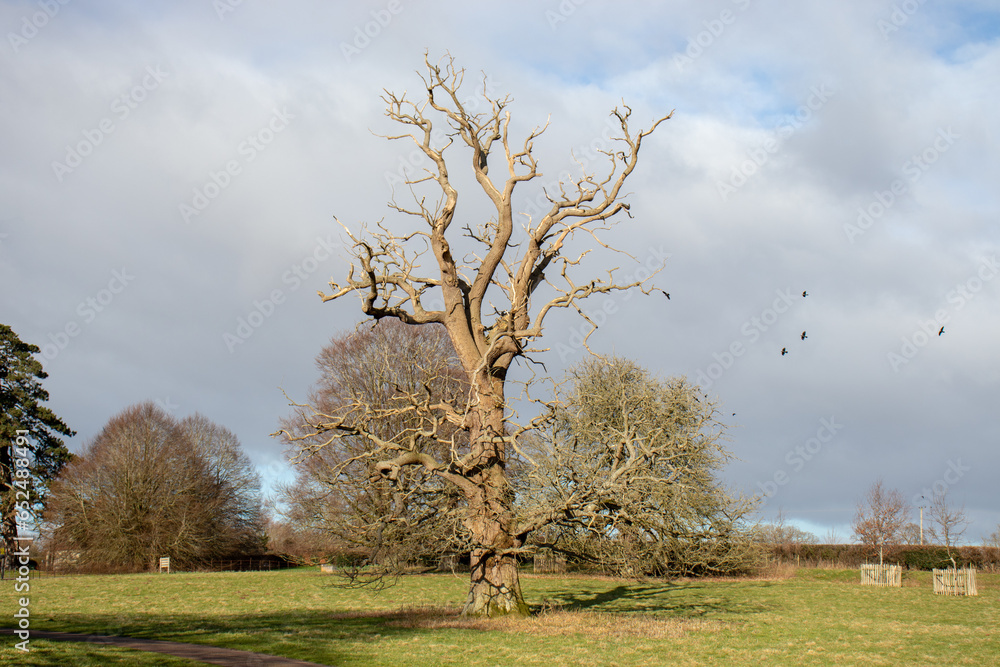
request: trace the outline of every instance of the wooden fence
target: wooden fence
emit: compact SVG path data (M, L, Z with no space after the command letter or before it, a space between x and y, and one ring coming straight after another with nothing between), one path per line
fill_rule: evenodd
M548 550L544 550L535 554L533 560L533 572L537 574L540 573L566 573L566 558L564 554L556 553Z
M973 567L963 568L932 569L933 581L933 590L935 594L954 595L978 595L976 580L976 571Z
M902 566L898 565L878 564L861 564L861 584L883 587L901 587L901 580Z

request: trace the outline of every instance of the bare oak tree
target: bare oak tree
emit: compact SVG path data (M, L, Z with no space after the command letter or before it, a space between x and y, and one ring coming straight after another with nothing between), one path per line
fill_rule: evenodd
M406 181L414 201L406 206L394 200L389 206L417 223L398 234L384 224L351 236L355 260L345 284L331 283L331 292L321 295L325 302L351 295L360 297L362 313L375 319L394 318L413 325L444 324L471 387L465 402L432 401L416 393L402 410L422 415L423 427L385 438L369 426L378 415L347 411L326 415L317 410L311 421L329 442L348 435L368 438L377 448L360 456L383 478L395 483L405 468L419 467L458 488L465 502L464 526L473 541L470 591L462 613L485 616L527 612L518 581L516 555L524 548L523 534L514 523L512 490L506 465L517 438L507 421L506 380L512 362L533 352L549 315L559 309L579 309L582 298L642 286L642 281L618 281L613 272L580 280L572 275L588 251L571 252L569 245L576 234L589 235L593 243L609 248L597 235L629 210L623 186L636 167L642 142L668 115L655 121L648 130L633 130L628 106L612 112L622 131L614 146L604 152L608 168L600 175L589 173L545 193L551 206L537 219L527 218L524 239L515 244L515 191L542 176L532 147L545 128L536 128L518 145L511 135L510 97L491 97L484 82L480 99L488 110L477 114L460 92L465 73L449 57L434 65L426 58L422 92L417 100L386 91L387 117L408 129L388 139L412 141L431 165ZM455 143L468 149L464 161L494 213L490 219L459 215L459 197L450 168ZM437 435L447 422L468 434L466 447L450 436ZM436 456L417 445L431 440L446 449L447 457ZM541 304L532 300L544 293Z
M857 506L855 518L852 526L855 538L866 547L872 556L877 552L881 563L887 551L891 554L903 540L905 528L912 510L898 490L885 488L883 480L879 479L871 486Z

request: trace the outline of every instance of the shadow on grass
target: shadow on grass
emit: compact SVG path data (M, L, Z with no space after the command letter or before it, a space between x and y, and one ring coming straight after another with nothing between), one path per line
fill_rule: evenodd
M678 582L619 584L603 591L592 586L583 586L576 590L556 592L537 609L559 609L567 611L592 611L619 614L640 613L684 619L709 617L724 620L767 611L771 606L745 591L731 595L724 589L693 581ZM763 588L774 586L774 582L755 582L755 586Z
M57 619L33 620L32 629L40 631L55 631L152 639L208 645L275 655L332 665L348 664L359 656L359 646L374 644L378 640L410 637L420 629L395 626L375 614L353 618L338 618L337 613L314 611L207 616L179 613L160 615L137 613L112 615L90 614L63 614Z

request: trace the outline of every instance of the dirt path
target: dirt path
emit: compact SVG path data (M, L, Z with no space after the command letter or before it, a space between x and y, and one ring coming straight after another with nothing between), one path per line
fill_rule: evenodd
M41 639L61 641L72 641L111 645L144 651L161 653L211 664L232 667L330 667L326 665L283 657L204 645L137 638L40 631L32 630L30 635L32 639ZM15 630L7 629L0 629L0 634L13 635Z

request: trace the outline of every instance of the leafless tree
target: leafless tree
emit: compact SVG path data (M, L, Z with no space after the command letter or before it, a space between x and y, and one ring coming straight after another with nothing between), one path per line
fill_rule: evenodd
M991 546L997 549L1000 549L1000 524L998 524L997 528L989 537L986 546Z
M852 526L855 538L868 548L871 555L878 553L881 563L887 552L892 553L901 542L903 530L911 513L911 509L898 489L886 489L882 479L878 479L869 489L865 495L858 503L855 518Z
M294 520L270 516L265 519L265 529L268 541L267 546L268 553L279 554L291 562L303 565L315 565L336 560L338 556L349 555L349 547L325 530L301 525Z
M454 509L461 501L457 488L421 467L404 470L394 481L376 474L364 462L366 456L380 456L379 445L367 436L345 436L328 443L315 422L317 412L324 414L361 410L379 414L366 427L384 441L403 431L419 432L424 426L418 410L398 409L414 395L426 394L431 402L463 403L468 395L468 381L442 325L415 327L396 320L387 320L334 337L315 360L321 379L311 392L309 403L316 411L298 408L283 424L285 433L301 436L287 452L297 475L294 483L280 487L279 499L283 516L300 534L322 533L329 539L319 541L325 548L367 554L369 567L353 574L361 581L379 581L379 576L400 566L461 552L468 546L461 539ZM437 425L437 440L418 435L414 448L440 459L447 459L451 450L441 442L454 439L455 447L468 450L467 433L447 422Z
M334 283L323 301L359 295L363 314L375 319L396 318L408 324L440 324L445 326L471 388L464 402L432 401L429 394L414 394L395 409L421 415L423 427L405 430L388 440L369 426L387 415L349 409L328 414L317 409L310 421L326 441L307 445L312 452L344 436L364 436L376 446L351 461L370 465L382 478L396 484L406 468L421 469L456 487L463 497L466 510L461 523L473 541L470 589L463 613L477 615L528 613L519 586L516 556L525 546L513 514L514 497L506 468L518 434L508 425L506 384L511 363L532 354L550 313L559 309L579 310L582 298L643 286L643 281L617 279L615 273L573 277L588 250L572 250L575 235L608 249L597 233L608 229L619 214L629 214L623 186L636 167L642 142L668 115L653 122L649 130L637 131L630 126L631 110L627 107L612 111L622 133L604 154L607 168L601 175L589 173L545 192L551 207L537 219L526 219L523 239L515 242L515 193L542 175L532 147L545 128L535 128L518 146L511 134L510 98L491 95L485 82L475 108L460 91L465 76L449 56L439 65L426 58L421 91L416 99L386 91L387 116L407 129L387 138L411 141L428 160L429 166L406 181L414 202L405 206L394 199L390 207L416 222L405 232L395 233L384 223L351 236L355 259L345 285ZM494 214L484 221L477 213L459 214L459 195L450 169L455 143L468 149L464 160ZM446 424L458 426L464 438L440 432ZM448 456L436 455L421 443L433 443ZM304 441L313 436L295 434Z
M763 544L774 545L816 544L819 540L814 534L800 529L793 525L788 524L783 510L780 510L774 520L769 522L760 522L754 526L754 535L756 540Z
M922 544L922 538L920 524L913 522L909 522L900 530L900 539L901 543L907 546L918 546Z
M183 435L190 444L192 453L198 459L207 478L207 495L197 499L201 504L210 530L219 546L218 551L223 553L222 544L233 552L257 553L264 547L263 518L261 503L261 480L252 461L244 451L236 435L200 414L196 414L182 420L179 425Z
M935 527L931 532L934 540L939 542L947 548L950 557L952 548L965 532L969 524L965 512L964 506L957 508L952 507L947 500L947 491L940 493L934 493L928 513L928 517Z
M259 502L259 478L233 434L198 415L179 423L151 402L131 406L113 418L79 456L69 464L53 486L50 509L45 515L52 547L80 551L79 567L88 569L133 571L147 569L157 556L169 556L181 567L249 548L262 549L263 539Z

